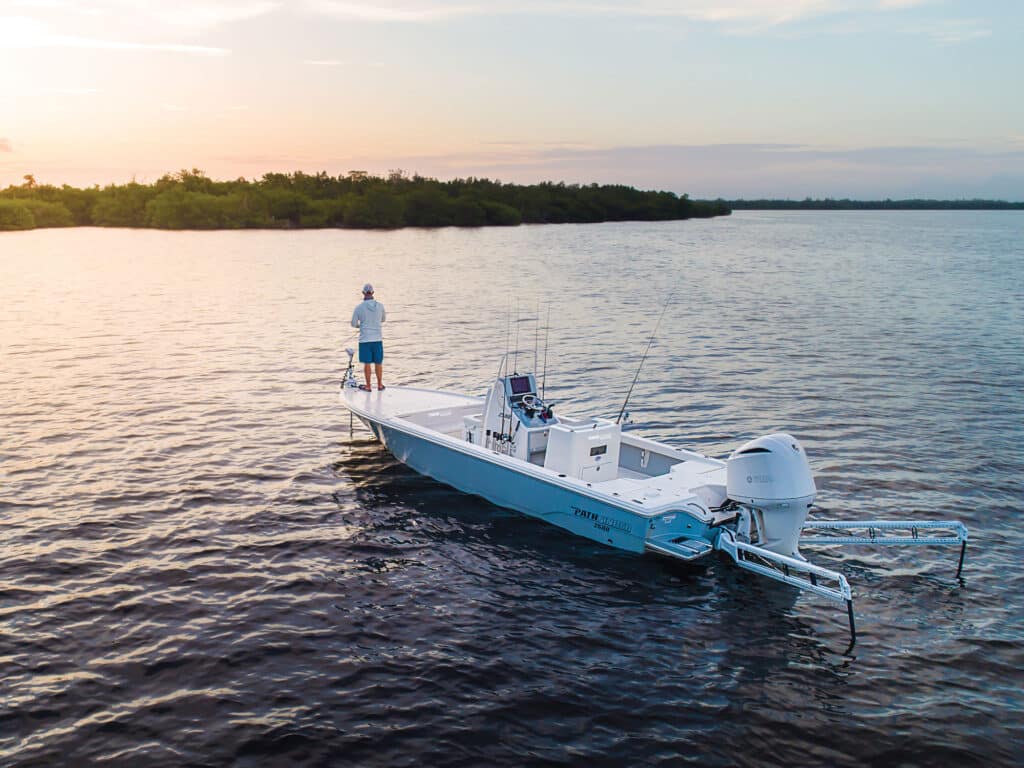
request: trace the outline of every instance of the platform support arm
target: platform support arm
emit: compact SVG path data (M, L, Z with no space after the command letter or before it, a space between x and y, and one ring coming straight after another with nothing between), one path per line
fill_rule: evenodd
M849 624L851 642L850 645L851 650L855 644L857 638L856 631L853 604L852 598L846 601Z
M737 540L733 531L723 530L717 541L716 548L728 554L738 566L797 588L846 605L852 645L856 642L852 589L844 575L799 559L779 554L763 548Z

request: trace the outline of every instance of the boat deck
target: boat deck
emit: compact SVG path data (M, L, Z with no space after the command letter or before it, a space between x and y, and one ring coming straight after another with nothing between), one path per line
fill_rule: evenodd
M379 421L398 417L417 416L416 423L446 434L461 434L462 416L483 407L484 398L439 391L409 387L387 387L384 391L374 390L369 392L350 387L343 389L343 396L355 412L375 421Z
M592 487L606 493L647 506L662 506L675 500L690 498L697 494L708 507L720 506L725 500L726 466L700 461L685 461L676 465L666 474L649 476L620 467L618 478L593 484Z
M697 496L711 509L725 502L726 469L722 461L687 453L672 458L678 461L667 472L651 475L620 466L614 479L591 482L577 481L596 491L653 509ZM464 417L479 414L484 404L484 398L439 391L397 386L385 390L368 392L352 388L344 389L344 397L355 412L373 421L402 419L457 440L464 440ZM544 467L543 451L529 457L533 466Z

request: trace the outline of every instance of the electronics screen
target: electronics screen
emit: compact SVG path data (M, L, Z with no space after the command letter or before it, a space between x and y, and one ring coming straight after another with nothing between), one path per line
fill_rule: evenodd
M519 395L529 393L531 392L530 380L529 376L514 376L510 378L511 393L514 395Z

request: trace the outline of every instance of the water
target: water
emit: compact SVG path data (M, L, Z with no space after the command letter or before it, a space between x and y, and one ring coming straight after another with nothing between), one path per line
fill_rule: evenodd
M1012 765L1024 759L1021 530L1024 465L1024 214L1008 212L743 212L724 220L456 231L171 233L86 229L3 234L0 250L0 766L108 762L117 765L665 765ZM856 592L860 640L849 654L842 610L715 561L691 569L607 549L421 478L393 460L364 430L351 435L336 393L351 312L367 279L387 307L385 381L482 393L506 344L510 308L525 357L544 344L531 318L552 306L547 395L560 411L616 413L665 296L676 294L629 407L640 433L720 455L757 434L786 428L802 439L818 477L818 517L958 517L972 529L964 581L954 580L956 551L818 550L814 561L846 573Z

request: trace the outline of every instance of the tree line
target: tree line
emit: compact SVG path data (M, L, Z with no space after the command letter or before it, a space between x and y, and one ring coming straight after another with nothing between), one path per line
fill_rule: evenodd
M802 200L773 199L739 200L721 201L731 210L1020 210L1024 209L1024 202L1009 202L1001 200L972 199L952 200L912 199L893 200L889 199L872 201L828 198L814 199L808 197Z
M477 178L440 181L395 170L381 178L358 170L334 177L325 173L270 173L257 180L215 181L196 168L165 175L152 184L132 183L85 188L38 184L30 174L21 185L12 185L0 191L0 230L77 226L137 227L172 229L303 228L345 227L355 228L515 226L521 223L582 223L631 220L650 221L711 217L731 213L724 201L697 201L665 191L642 191L623 185L582 185L546 182L532 185L518 185Z

